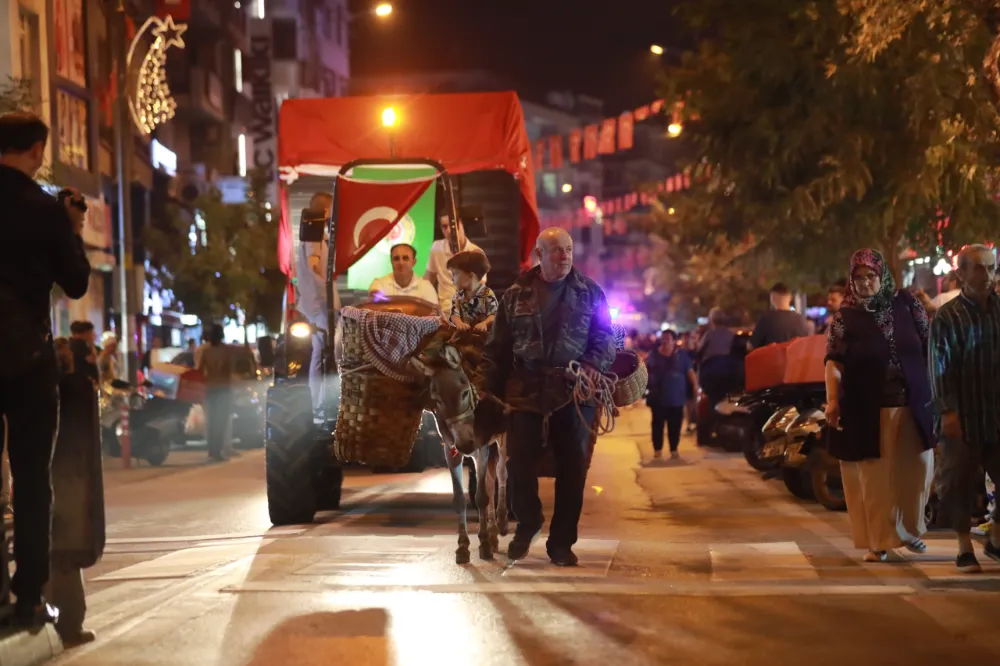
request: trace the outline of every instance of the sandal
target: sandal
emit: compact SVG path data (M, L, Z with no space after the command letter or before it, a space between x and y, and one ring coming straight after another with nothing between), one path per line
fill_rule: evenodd
M880 551L870 550L865 554L864 558L863 558L865 562L886 562L888 555L886 551Z
M918 554L922 554L926 553L927 549L927 545L921 539L916 539L908 543L904 544L904 547L912 553Z

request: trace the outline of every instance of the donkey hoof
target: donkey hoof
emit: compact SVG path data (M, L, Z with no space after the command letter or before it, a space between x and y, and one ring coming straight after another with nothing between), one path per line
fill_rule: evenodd
M496 536L490 538L490 548L495 552L500 552L499 540Z
M501 536L505 536L505 537L509 535L509 525L506 520L501 522L498 528L499 534Z
M494 559L494 548L492 548L490 544L481 544L479 547L479 555L480 559L485 560L490 560L490 561ZM499 550L498 548L495 550Z
M456 564L467 564L470 562L471 558L470 552L468 548L460 548L456 550Z

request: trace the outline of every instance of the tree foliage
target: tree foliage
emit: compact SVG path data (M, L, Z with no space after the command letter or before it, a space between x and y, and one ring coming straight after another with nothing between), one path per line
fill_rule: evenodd
M170 289L186 313L195 314L204 322L222 322L225 318L236 319L238 307L245 313L247 326L261 321L273 330L280 327L281 301L285 281L277 266L278 221L263 204L263 181L256 174L251 180L246 203L236 205L222 203L219 191L213 188L197 200L191 209L175 205L170 208L167 220L146 229L145 242L150 254L151 263L157 270L157 287Z
M663 81L667 100L685 100L684 138L693 148L694 187L667 200L676 210L687 244L712 248L722 240L751 247L738 257L774 258L789 281L801 283L843 273L849 253L861 245L880 248L894 265L905 245L925 250L993 235L1000 220L1000 210L991 195L997 172L997 114L987 85L971 85L964 61L944 61L936 47L940 37L926 21L911 22L896 39L869 58L857 58L846 36L857 33L858 18L834 0L747 0L738 4L722 0L691 0L679 6L678 15L699 41L678 65L667 68Z

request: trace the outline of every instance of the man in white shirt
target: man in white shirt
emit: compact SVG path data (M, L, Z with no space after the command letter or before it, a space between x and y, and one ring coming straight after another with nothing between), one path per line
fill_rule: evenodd
M311 323L324 331L328 326L328 313L326 293L326 274L329 240L324 233L324 240L320 242L300 242L297 257L297 282L298 300L296 308ZM314 416L322 419L325 396L325 384L322 372L323 335L316 333L313 337L312 357L310 365L309 382L313 403ZM333 199L330 193L321 192L314 194L309 204L311 209L324 211L325 216L328 220L332 211Z
M387 275L376 279L371 283L369 291L373 296L378 293L388 297L399 296L405 296L423 300L436 307L438 303L438 297L431 283L425 279L415 275L414 270L416 255L415 249L409 244L401 243L391 247L391 257L393 272Z
M451 251L448 239L451 232L451 221L449 215L441 215L439 223L445 238L434 242L430 252L426 277L437 290L437 297L442 312L449 313L451 308L452 300L456 290L451 273L447 268L447 262L454 255ZM458 219L457 231L459 251L483 251L480 247L467 239L462 221ZM486 276L482 276L482 282L486 282Z

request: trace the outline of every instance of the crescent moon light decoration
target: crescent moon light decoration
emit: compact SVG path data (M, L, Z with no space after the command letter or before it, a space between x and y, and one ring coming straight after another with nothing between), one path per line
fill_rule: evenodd
M158 126L173 118L176 110L176 103L168 87L166 76L166 52L172 46L184 48L183 34L187 28L186 24L175 25L172 15L165 18L150 17L136 34L130 46L126 60L126 72L130 71L138 46L147 43L145 37L148 32L153 40L139 66L134 87L130 86L127 95L128 106L133 120L142 133L148 135Z

